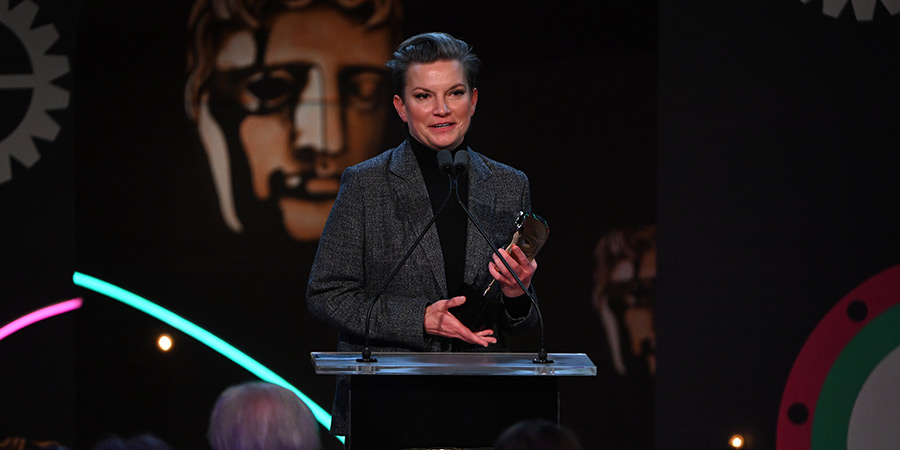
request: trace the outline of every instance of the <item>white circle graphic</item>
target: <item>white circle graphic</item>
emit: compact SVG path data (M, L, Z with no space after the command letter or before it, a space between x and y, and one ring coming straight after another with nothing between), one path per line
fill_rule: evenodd
M900 346L885 357L876 367L868 377L858 395L851 413L847 438L847 450L894 450L900 447L900 387Z

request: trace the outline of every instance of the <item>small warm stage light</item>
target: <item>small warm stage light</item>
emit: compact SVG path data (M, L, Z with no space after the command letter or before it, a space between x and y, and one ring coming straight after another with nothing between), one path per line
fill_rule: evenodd
M730 444L732 448L737 448L735 449L743 448L745 441L742 435L737 434L732 436L729 440L729 444Z
M161 351L166 352L170 350L173 344L171 337L165 334L163 334L158 337L157 344Z

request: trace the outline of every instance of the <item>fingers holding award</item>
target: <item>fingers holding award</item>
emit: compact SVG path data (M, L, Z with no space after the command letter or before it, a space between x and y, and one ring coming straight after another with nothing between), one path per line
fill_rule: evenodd
M527 288L530 284L530 280L538 264L533 260L546 242L549 235L549 226L545 220L536 214L520 211L516 221L516 229L508 246L500 252L506 261ZM503 263L495 254L493 258L493 262L489 264L489 270L495 281L499 279L504 286L503 293L509 298L508 293L518 292L521 296L521 288ZM494 285L494 280L485 289L483 295L487 295Z

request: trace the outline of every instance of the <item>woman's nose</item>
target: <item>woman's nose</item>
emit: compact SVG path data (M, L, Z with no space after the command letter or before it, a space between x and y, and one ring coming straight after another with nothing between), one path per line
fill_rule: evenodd
M440 116L445 116L450 114L450 110L445 99L438 97L436 101L435 109L434 110L434 114Z

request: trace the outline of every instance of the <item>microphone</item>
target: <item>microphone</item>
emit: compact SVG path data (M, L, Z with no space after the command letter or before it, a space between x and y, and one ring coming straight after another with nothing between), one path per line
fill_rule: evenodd
M544 329L542 315L536 301L515 272L501 255L481 225L460 199L458 189L455 189L456 180L451 173L451 181L453 184L457 202L467 215L494 253L512 275L521 289L529 299L534 307L537 314L540 328L540 339L539 344L540 348L537 357L532 361L537 364L553 364L554 360L548 360L548 354L545 349L544 340ZM470 164L470 157L467 150L462 150L457 152L454 158L453 167L457 176L468 171Z
M437 153L437 159L439 170L444 173L452 177L454 173L453 162L453 158L450 151L446 150L442 150Z
M451 187L446 198L439 209L418 236L408 251L370 302L367 312L365 325L364 348L361 357L355 361L365 363L377 362L377 358L373 357L369 347L370 321L372 310L380 297L419 244L427 232L435 222L437 218L443 211L451 196L452 186L455 182L455 178L451 183ZM437 155L439 169L452 177L452 157L450 151L446 150L440 150Z
M468 170L470 163L470 156L467 150L461 150L456 153L453 163L453 167L456 173L456 176L460 175L464 173Z

